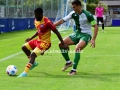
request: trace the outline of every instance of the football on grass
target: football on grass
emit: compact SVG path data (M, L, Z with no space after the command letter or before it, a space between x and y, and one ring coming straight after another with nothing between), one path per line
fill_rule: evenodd
M6 68L6 72L9 76L13 76L16 75L17 71L17 67L14 65L10 65Z

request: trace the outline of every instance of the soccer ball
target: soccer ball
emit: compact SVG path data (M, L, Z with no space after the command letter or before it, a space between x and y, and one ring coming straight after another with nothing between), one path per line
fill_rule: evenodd
M10 65L6 68L6 72L9 76L13 76L16 75L17 71L17 69L15 65Z

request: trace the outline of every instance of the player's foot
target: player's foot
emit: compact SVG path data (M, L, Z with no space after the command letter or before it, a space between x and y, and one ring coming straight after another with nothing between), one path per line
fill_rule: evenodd
M106 33L106 31L102 30L103 33Z
M70 63L66 63L64 67L63 66L62 71L64 71L73 65L73 63L71 61Z
M76 71L72 70L68 73L69 76L77 74L76 73Z
M30 69L31 71L34 67L38 66L38 62L35 61L31 68Z
M22 73L18 76L16 77L26 77L27 75L28 74L24 72Z

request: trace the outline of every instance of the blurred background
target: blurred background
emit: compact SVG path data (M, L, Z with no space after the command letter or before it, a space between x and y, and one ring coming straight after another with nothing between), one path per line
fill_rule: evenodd
M7 18L15 18L20 17L24 18L29 17L34 17L34 15L33 10L37 7L42 7L44 11L44 15L45 15L51 18L54 17L56 17L57 12L59 7L58 6L60 5L58 5L60 2L60 0L0 0L0 17L2 18L6 17Z

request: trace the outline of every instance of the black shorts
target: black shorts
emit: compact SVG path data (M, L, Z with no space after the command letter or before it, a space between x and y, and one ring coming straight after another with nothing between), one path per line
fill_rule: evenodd
M98 24L100 20L101 23L105 22L103 20L103 17L97 17L97 22Z

